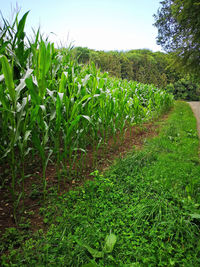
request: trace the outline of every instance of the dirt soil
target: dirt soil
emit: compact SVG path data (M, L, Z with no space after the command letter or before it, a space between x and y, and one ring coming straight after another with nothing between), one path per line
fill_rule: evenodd
M194 101L192 102L188 102L197 120L197 128L199 137L200 139L200 102Z

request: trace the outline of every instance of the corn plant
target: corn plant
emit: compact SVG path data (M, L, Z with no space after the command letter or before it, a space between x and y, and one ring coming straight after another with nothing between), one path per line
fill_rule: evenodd
M28 70L24 78L20 81L19 85L15 87L13 79L12 70L6 56L1 56L0 59L1 59L2 67L3 77L5 81L1 89L0 100L2 104L1 110L3 119L4 119L7 125L3 124L4 131L3 132L4 137L8 136L7 142L4 142L5 146L3 158L4 157L8 156L11 168L12 175L11 184L11 191L13 202L16 204L16 195L15 189L16 181L16 174L17 172L16 167L20 165L17 163L16 150L16 146L19 145L20 151L20 156L22 164L22 179L23 181L22 194L24 194L24 159L26 143L30 133L26 130L26 126L28 122L28 112L26 115L25 111L27 103L28 103L27 98L23 98L21 104L18 101L20 97L20 93L25 86L25 79L31 74L31 70ZM14 216L16 220L16 205L14 207Z

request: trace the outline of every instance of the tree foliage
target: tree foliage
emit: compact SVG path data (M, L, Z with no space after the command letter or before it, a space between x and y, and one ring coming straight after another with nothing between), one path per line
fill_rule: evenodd
M158 32L157 43L161 45L165 51L174 53L175 58L175 62L179 64L179 67L181 67L185 70L189 70L199 75L200 71L200 0L165 0L161 2L162 6L154 16L156 21L154 25L158 28Z
M85 64L85 63L94 62L97 67L101 69L102 72L109 72L110 75L124 79L137 81L148 84L153 84L160 88L164 88L168 83L172 83L176 81L180 78L178 73L171 65L170 69L169 67L171 60L169 55L161 52L153 52L147 49L142 49L132 50L124 52L112 51L104 52L106 51L99 51L91 50L84 48L82 50L78 47L73 49L73 53L75 57L80 61L78 62ZM85 57L85 52L87 52L87 57Z
M182 78L176 82L172 84L173 83L168 84L166 88L167 92L172 93L174 94L175 98L176 99L180 100L193 101L199 101L200 99L200 84L192 82L190 78L186 74L186 78Z
M173 53L153 52L147 49L141 49L126 51L125 52L111 51L106 52L104 51L97 51L86 48L77 48L75 47L72 51L74 57L77 58L80 63L84 64L88 64L93 61L98 69L99 68L102 72L109 72L110 75L120 78L140 82L147 84L153 84L160 88L164 88L171 93L173 93L176 99L189 100L200 100L200 86L198 82L193 79L193 75L189 74L186 75L180 71L180 67L176 68L178 67L174 64L174 57ZM87 53L87 57L85 56Z

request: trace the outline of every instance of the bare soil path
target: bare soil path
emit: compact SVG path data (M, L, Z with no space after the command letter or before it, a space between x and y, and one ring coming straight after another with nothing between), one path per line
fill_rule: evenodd
M197 120L197 128L199 137L200 139L200 101L194 101L192 102L188 102Z

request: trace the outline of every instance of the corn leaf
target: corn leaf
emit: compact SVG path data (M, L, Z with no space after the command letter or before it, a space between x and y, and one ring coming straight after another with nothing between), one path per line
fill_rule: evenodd
M26 21L26 19L28 15L28 13L31 11L29 11L25 13L19 22L18 24L17 22L17 32L15 36L13 44L13 49L17 38L19 39L23 39L24 35L23 37L24 34L23 34ZM17 17L16 18L17 20Z
M60 93L64 93L67 80L67 73L65 72L63 72L61 76L61 78L59 86L59 91Z
M9 93L10 96L13 102L15 102L15 91L13 79L12 71L8 61L6 57L6 56L2 55L4 56L0 56L0 58L2 65L2 69L4 76L6 85L8 89Z

